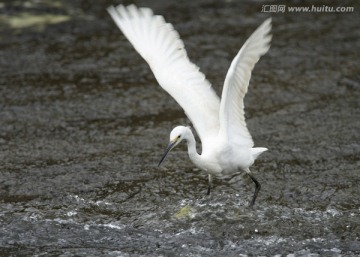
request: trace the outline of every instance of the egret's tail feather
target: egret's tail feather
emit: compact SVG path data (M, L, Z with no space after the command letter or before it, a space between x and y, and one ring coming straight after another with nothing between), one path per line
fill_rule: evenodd
M257 159L259 155L268 150L267 148L261 147L254 147L256 148L251 148L251 151L254 159Z

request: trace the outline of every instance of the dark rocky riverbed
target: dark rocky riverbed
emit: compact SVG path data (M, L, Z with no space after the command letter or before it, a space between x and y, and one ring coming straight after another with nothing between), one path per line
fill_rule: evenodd
M354 6L354 12L347 13L261 12L265 4L278 5L284 2L252 1L129 1L125 2L149 7L172 23L181 35L191 60L200 66L219 94L230 62L250 34L268 17L273 17L273 37L271 50L256 66L245 102L248 126L256 145L269 148L251 169L263 186L254 209L250 210L247 206L254 190L252 181L245 176L237 182L216 180L211 197L206 196L207 178L188 159L185 144L172 151L160 169L157 164L168 141L168 135L174 126L189 123L181 108L160 88L146 63L142 60L117 28L106 11L106 7L119 1L31 1L1 1L0 9L0 256L282 256L360 256L360 65L360 6L357 1L316 1L317 6ZM290 1L286 6L312 6L310 2Z

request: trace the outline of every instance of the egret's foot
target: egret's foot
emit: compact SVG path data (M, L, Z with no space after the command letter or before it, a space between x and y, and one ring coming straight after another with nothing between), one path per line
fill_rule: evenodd
M208 186L207 195L210 195L211 191L212 183L212 178L211 174L208 174Z
M257 180L252 174L248 173L247 173L255 184L255 191L252 199L249 205L250 208L253 208L254 205L258 194L261 188L261 186L259 182Z

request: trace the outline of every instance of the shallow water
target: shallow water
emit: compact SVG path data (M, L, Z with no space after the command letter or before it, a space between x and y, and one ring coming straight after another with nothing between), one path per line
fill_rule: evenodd
M0 256L7 256L318 256L360 256L360 187L360 141L359 4L355 1L343 1L340 6L355 6L355 13L261 13L263 1L198 1L183 5L174 1L135 1L139 6L149 6L173 24L183 38L191 60L198 64L219 94L230 62L251 32L267 17L273 16L273 38L271 50L256 66L246 100L247 123L256 145L269 148L251 169L263 186L253 211L247 207L254 189L251 180L245 176L236 182L216 180L211 197L206 196L207 179L188 159L185 146L178 146L159 169L157 164L168 141L168 134L175 125L190 124L180 108L157 84L147 65L130 46L104 10L113 1L101 1L93 5L88 1L5 1L0 7L1 16L0 65ZM10 18L42 16L19 27L7 22ZM67 21L43 18L44 14L71 18ZM322 0L318 5L335 5Z

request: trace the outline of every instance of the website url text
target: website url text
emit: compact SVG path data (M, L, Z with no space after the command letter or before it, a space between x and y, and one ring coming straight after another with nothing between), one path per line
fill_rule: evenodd
M314 6L316 5L308 6L296 6L276 5L262 5L262 9L261 12L283 13L288 12L298 12L298 13L302 12L306 12L310 13L314 12L319 13L323 12L324 13L347 13L354 12L354 7L349 6L347 7L338 7L322 5L323 6Z

